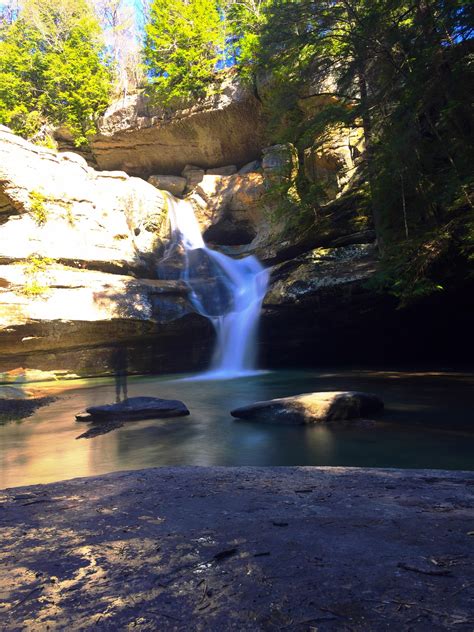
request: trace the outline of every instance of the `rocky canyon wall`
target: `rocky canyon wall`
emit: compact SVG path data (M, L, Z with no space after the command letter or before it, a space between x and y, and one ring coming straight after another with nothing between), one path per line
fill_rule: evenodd
M84 158L70 151L55 152L25 141L4 128L0 128L0 379L49 375L89 376L113 374L114 347L119 343L128 349L128 371L140 373L196 370L205 366L212 351L214 333L210 322L194 312L185 283L159 279L158 266L169 238L167 194L185 198L192 204L208 244L236 258L252 253L272 269L271 284L264 306L260 339L262 356L268 365L381 362L413 350L426 332L426 346L438 335L445 318L459 324L458 331L467 330L461 316L468 311L457 304L458 297L414 310L398 311L395 299L377 292L370 286L379 264L374 232L361 203L357 183L357 169L362 149L359 130L334 129L299 154L291 144L268 145L262 106L255 94L231 84L220 95L174 115L153 110L143 97L135 96L112 106L101 121L100 132L92 141L90 159L104 171L89 165ZM295 180L304 177L308 183L317 183L321 197L303 213ZM315 108L326 95L312 95L301 99L301 109ZM435 308L439 317L431 328L427 326L427 314ZM180 265L179 257L166 265ZM64 147L68 136L62 130Z

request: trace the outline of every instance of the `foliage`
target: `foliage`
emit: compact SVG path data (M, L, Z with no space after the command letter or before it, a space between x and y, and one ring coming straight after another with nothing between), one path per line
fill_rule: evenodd
M330 125L339 122L346 126L363 126L366 149L360 167L368 186L370 207L383 262L380 283L405 301L442 288L453 250L466 259L472 252L472 230L465 229L467 216L472 217L472 177L473 133L472 116L468 108L472 69L472 5L462 0L418 0L414 2L382 0L274 0L267 8L259 29L256 65L259 73L269 77L264 96L272 125L271 130L276 142L292 140L302 152ZM318 93L331 93L337 97L337 102L321 99L319 107L309 113L300 107L300 99Z
M29 298L35 298L44 297L48 290L48 286L42 285L38 280L34 279L29 282L25 283L22 287L22 294Z
M162 105L179 105L195 98L203 96L208 92L215 77L216 66L223 53L224 45L224 33L223 24L215 0L153 0L150 11L150 20L146 27L146 37L144 51L145 63L148 69L151 82L149 89L150 94Z
M383 263L376 283L405 302L447 286L451 262L461 259L470 266L474 260L474 227L472 193L473 122L469 105L472 81L473 5L465 0L190 0L151 0L136 1L147 9L144 52L150 95L163 106L182 106L214 90L217 70L234 64L241 79L256 84L269 122L268 133L272 143L294 143L302 159L305 150L315 146L337 126L362 128L366 149L358 164L358 190L371 214ZM98 22L88 0L24 0L21 11L3 11L0 23L0 122L29 137L47 129L46 123L65 124L74 131L77 144L85 143L98 113L107 105L113 72L105 51ZM320 211L322 183L311 183L301 172L289 180L274 184L268 194L277 222L285 216L293 226L306 223ZM123 85L136 85L140 74L126 65L138 65L136 50L130 63L124 57L127 5L125 0L92 0L100 9L100 16L110 35L109 44L118 69L126 74ZM46 221L45 200L32 194L32 211L40 225Z
M59 125L65 124L72 132L77 146L86 143L88 135L94 131L94 119L107 106L111 84L111 71L107 64L99 24L87 0L25 0L18 18L0 29L0 123L10 126L16 132L28 137L34 135L47 122Z
M33 139L36 145L50 149L56 151L58 150L58 145L56 141L52 135L47 133L40 137Z
M236 64L241 78L245 80L252 80L259 51L260 41L259 33L265 24L266 18L265 11L271 4L271 0L227 0L221 7L226 27L226 53L231 63Z
M46 205L47 197L42 193L34 190L29 192L30 202L30 208L33 215L35 221L38 226L41 226L45 224L48 218L48 213Z
M45 284L45 274L47 271L49 266L54 263L54 259L48 257L44 257L38 254L33 254L27 258L24 270L25 277L27 279L21 289L22 294L30 298L35 298L44 297L47 293L49 286Z
M26 261L26 268L25 270L27 274L34 275L46 271L48 267L54 263L54 259L37 254L31 254Z

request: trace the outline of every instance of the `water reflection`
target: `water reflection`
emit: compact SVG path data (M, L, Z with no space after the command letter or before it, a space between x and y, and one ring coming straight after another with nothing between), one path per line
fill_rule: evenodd
M127 382L128 360L128 353L127 346L122 343L117 343L112 349L110 362L115 374L116 403L119 403L123 400L127 399L128 395Z
M66 388L59 400L37 412L30 419L0 426L0 487L46 482L113 471L163 465L333 465L474 469L473 400L474 375L470 374L451 374L427 375L372 373L349 371L327 373L315 371L298 372L278 371L250 378L213 382L198 382L159 378L129 378L128 388L134 395L149 395L185 401L191 411L190 417L125 423L123 427L93 439L75 440L88 426L74 421L74 414L89 406L113 401L116 394L117 380L99 380L58 386ZM345 389L367 390L380 394L388 406L384 419L377 429L332 429L328 427L277 427L233 420L229 414L230 410L254 401L317 390L340 390Z

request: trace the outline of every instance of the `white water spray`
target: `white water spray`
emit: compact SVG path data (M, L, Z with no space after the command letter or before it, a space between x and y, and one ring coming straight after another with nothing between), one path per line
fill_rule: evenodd
M255 374L256 353L255 348L257 329L262 303L268 287L269 273L255 257L251 256L241 259L234 259L207 247L200 232L200 228L192 207L189 202L168 196L169 212L172 235L171 251L165 254L165 260L172 250L178 248L184 249L185 267L180 276L191 287L191 300L199 313L209 318L213 323L217 336L216 348L210 370L198 379L227 379Z

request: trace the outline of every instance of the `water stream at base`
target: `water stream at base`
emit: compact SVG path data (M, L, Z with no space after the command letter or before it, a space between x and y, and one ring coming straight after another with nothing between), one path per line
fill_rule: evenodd
M197 311L211 320L216 330L216 347L210 370L203 374L199 375L197 379L226 379L256 374L256 334L263 300L267 290L269 279L269 273L253 255L240 259L234 259L207 247L201 234L199 225L191 204L185 200L181 200L167 195L172 236L172 240L159 267L159 276L179 278L183 279L191 289L191 299Z

